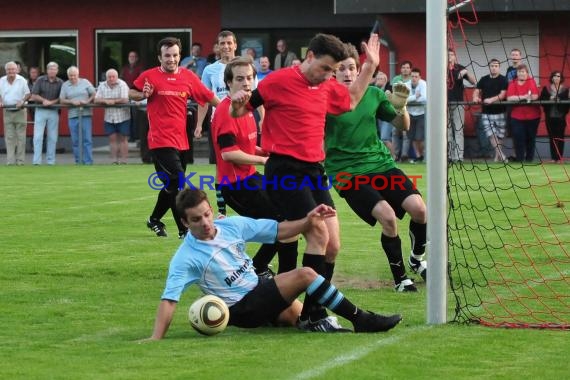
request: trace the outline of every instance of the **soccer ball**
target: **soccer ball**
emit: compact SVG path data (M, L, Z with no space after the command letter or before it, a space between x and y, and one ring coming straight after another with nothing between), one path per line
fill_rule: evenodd
M208 336L217 334L225 330L229 319L229 309L222 299L213 295L205 295L194 302L189 309L189 320L192 327L198 332Z

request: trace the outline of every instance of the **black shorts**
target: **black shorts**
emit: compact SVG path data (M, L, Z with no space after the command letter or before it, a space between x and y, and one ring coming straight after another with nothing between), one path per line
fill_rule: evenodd
M328 179L325 175L323 166L319 163L312 163L301 161L289 156L271 154L265 165L265 177L267 192L283 217L288 220L297 220L305 217L307 213L320 204L324 204L334 207L333 201L329 192L330 185Z
M238 302L229 308L230 312L229 325L245 328L253 328L272 324L276 322L279 315L291 305L281 295L277 287L274 279L264 280L260 280L259 284Z
M283 220L276 207L270 199L268 194L263 187L261 174L256 173L252 176L248 177L242 181L226 186L220 185L220 189L226 204L240 215L258 219L260 218L271 219L279 221Z
M180 173L184 174L186 170L186 163L184 155L184 151L180 151L174 148L159 148L151 150L154 166L157 173L164 173L168 176L171 186L174 184L178 185Z
M369 174L357 176L361 178L366 177L369 179L368 184L361 180L360 184L356 185L356 177L352 177L349 182L350 188L346 185L348 189L339 191L340 196L344 198L355 213L363 220L372 226L376 224L376 220L372 215L372 210L380 200L385 200L390 205L399 219L403 218L406 212L402 207L403 202L409 195L421 193L414 186L413 182L406 176L404 172L397 168L394 168L386 172Z

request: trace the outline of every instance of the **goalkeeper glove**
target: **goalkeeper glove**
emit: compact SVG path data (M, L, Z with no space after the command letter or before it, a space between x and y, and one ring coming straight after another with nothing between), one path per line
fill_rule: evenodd
M392 93L388 95L388 99L397 112L401 113L405 109L410 92L410 89L403 83L397 83L392 86Z

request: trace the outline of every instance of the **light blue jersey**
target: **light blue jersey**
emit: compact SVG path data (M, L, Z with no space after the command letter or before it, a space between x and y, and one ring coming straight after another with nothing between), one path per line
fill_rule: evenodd
M214 92L216 96L220 99L225 98L228 93L228 90L224 81L224 73L226 65L219 60L209 65L204 68L201 79L204 85L209 89Z
M186 237L171 261L165 289L161 298L178 302L182 293L189 286L196 282L204 294L213 294L223 299L228 306L232 306L258 285L258 278L254 270L251 259L245 251L245 242L274 243L277 237L277 221L265 219L255 219L237 216L213 221L217 231L214 239L206 241L197 239L189 233Z

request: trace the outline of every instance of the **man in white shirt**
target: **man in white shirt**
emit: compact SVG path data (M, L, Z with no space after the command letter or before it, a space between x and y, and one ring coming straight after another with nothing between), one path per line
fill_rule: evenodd
M7 154L6 165L23 165L25 160L26 125L27 121L27 113L26 109L22 107L30 97L30 91L25 78L17 74L18 68L16 62L10 61L5 64L5 70L7 74L0 79L0 105L3 109L5 139Z

